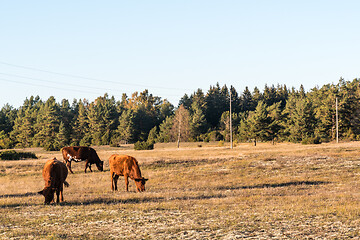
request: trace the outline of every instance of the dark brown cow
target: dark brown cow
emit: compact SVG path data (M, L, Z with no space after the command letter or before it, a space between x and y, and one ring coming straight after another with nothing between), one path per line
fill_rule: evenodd
M92 172L91 168L91 164L96 164L97 168L101 171L103 171L103 161L101 161L96 152L93 148L89 147L78 146L74 147L65 147L61 149L63 157L70 172L73 173L71 169L71 162L73 161L78 162L82 161L86 161L85 166L85 174L88 167L91 172Z
M112 184L111 189L116 191L117 189L117 181L119 177L120 176L124 176L125 179L126 191L128 191L128 185L129 183L128 178L132 179L135 181L136 187L138 192L142 192L145 191L145 184L148 179L142 178L141 173L137 160L133 157L126 155L119 155L115 154L111 156L110 155L109 161Z
M57 203L59 203L59 194L60 196L60 202L64 201L63 196L63 184L67 187L70 185L65 181L68 174L68 171L66 166L63 162L59 161L55 158L50 160L49 160L45 163L42 174L45 182L45 186L43 190L39 192L37 192L45 197L45 204L49 204L54 201L54 194L56 191L57 199Z

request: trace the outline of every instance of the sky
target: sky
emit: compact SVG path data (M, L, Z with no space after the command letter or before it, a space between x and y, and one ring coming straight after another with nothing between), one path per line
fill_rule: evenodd
M20 107L26 98L38 95L43 101L54 95L58 103L62 100L87 99L91 102L106 93L120 101L123 93L128 95L148 89L149 93L167 100L176 106L184 94L191 94L200 88L206 93L215 84L234 86L240 95L247 86L252 91L256 86L262 91L266 85L284 85L298 89L302 83L306 91L327 84L336 84L342 76L347 82L360 77L360 30L360 1L354 0L271 0L230 0L216 1L212 0L134 1L108 0L47 1L43 0L18 0L10 1L0 0L0 107L9 104L16 108Z

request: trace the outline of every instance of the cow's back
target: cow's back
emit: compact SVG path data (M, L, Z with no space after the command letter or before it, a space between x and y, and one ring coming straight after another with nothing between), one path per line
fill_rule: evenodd
M101 161L96 152L93 148L89 147L77 146L73 146L71 147L63 147L61 151L64 159L69 159L69 157L74 158L72 159L87 160L91 163L96 163Z
M110 155L109 161L110 171L115 173L119 175L123 175L125 174L129 175L130 178L140 178L141 176L140 168L139 168L137 160L134 157L126 155L119 155L115 154L111 156Z
M62 162L55 159L51 159L46 162L43 169L43 177L45 181L45 186L48 187L57 187L63 183L64 183L66 178L68 174L68 171L66 165Z
M62 153L64 159L68 159L70 155L72 157L78 157L76 158L83 159L81 158L87 159L85 158L89 155L88 151L89 153L88 147L82 147L73 146L69 147L64 147L61 149Z
M124 171L125 165L125 161L128 156L126 155L120 155L114 154L110 156L109 160L109 164L110 170L111 172L115 172L116 174L120 174L122 175Z

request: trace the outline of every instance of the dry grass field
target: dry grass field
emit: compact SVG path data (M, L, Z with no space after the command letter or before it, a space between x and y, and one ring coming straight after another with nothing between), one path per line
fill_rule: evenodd
M347 239L360 237L360 141L336 144L306 145L284 143L275 145L267 144L259 144L255 147L250 144L238 144L234 149L224 146L219 147L216 143L201 143L183 144L180 149L175 148L175 144L157 144L152 151L135 151L130 147L111 148L107 146L95 147L101 159L105 161L105 172L99 172L94 164L92 173L83 173L84 163L73 163L74 174L67 176L70 187L64 189L64 202L60 204L44 205L44 197L35 193L44 187L41 171L46 160L55 157L62 160L60 152L46 152L40 149L24 149L33 152L40 158L34 160L0 161L0 239L243 239ZM112 193L108 162L108 157L114 153L133 155L138 159L143 174L148 180L145 193L136 193L134 182L130 181L130 192L126 192L123 178L118 179L120 191Z

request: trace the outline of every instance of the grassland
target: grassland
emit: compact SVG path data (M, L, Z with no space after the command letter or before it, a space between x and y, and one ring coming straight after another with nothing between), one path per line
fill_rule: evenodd
M112 148L107 146L95 147L101 159L105 160L105 172L99 172L94 164L92 173L83 173L84 163L73 163L74 174L67 176L70 187L64 189L65 202L58 205L45 206L43 196L35 194L45 186L40 172L46 160L53 157L61 158L60 152L46 152L40 149L24 149L36 153L39 159L11 161L0 161L0 239L242 239L340 239L357 238L360 234L360 142L349 142L337 144L333 143L317 145L284 144L259 144L255 147L250 144L239 144L233 149L213 143L201 144L196 143L183 145L179 150L172 144L155 144L155 150L147 151L135 151L128 147ZM149 179L145 193L136 193L134 183L130 181L130 192L125 192L124 180L120 178L119 186L120 191L112 193L107 159L113 153L130 154L138 159L143 175Z

